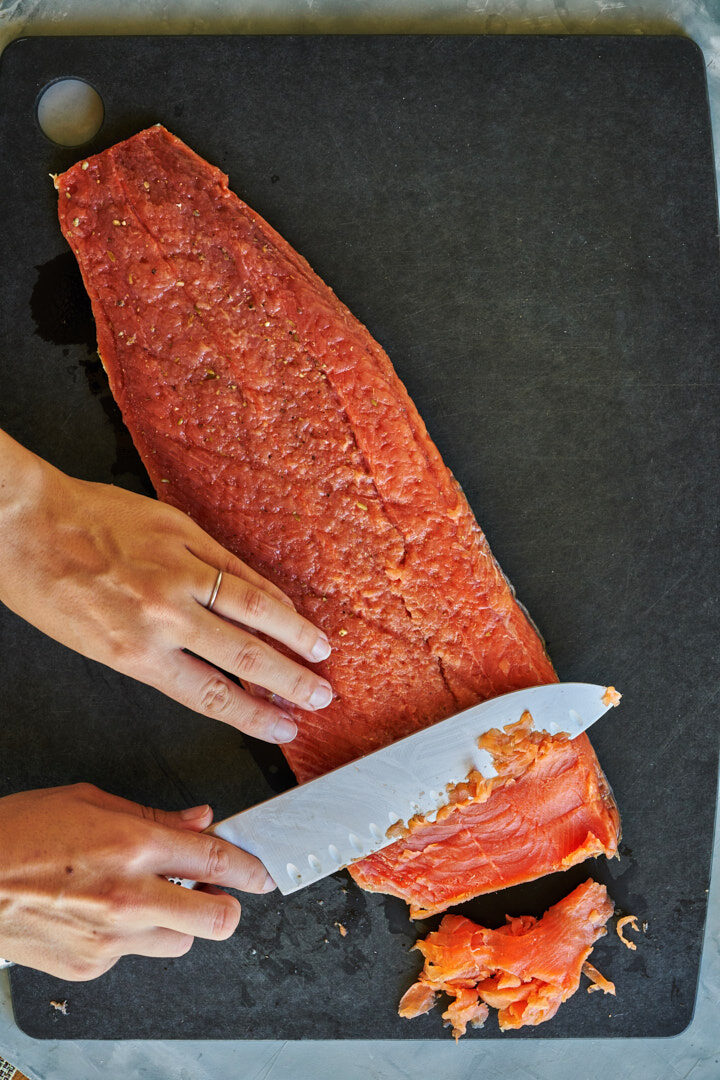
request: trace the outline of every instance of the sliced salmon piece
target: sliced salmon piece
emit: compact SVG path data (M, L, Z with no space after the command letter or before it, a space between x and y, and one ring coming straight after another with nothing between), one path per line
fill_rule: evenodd
M498 1022L502 1031L543 1023L552 1018L560 1007L578 988L582 971L595 941L606 933L605 925L614 910L604 885L588 880L551 908L539 920L533 916L507 917L506 925L494 930L485 928L462 916L445 915L438 930L416 944L426 961L419 979L404 995L399 1006L399 1015L409 1018L428 1012L439 992L447 993L453 1000L442 1017L450 1022L456 1039L465 1034L468 1022L480 1027L490 1007L498 1010ZM588 964L594 985L614 993L613 985Z
M74 166L56 179L61 227L76 256L93 305L100 353L111 388L159 497L185 511L222 544L290 594L299 611L327 632L334 651L319 669L336 690L331 706L315 714L293 708L299 735L282 750L301 783L491 696L557 679L541 641L513 595L457 483L445 465L385 352L295 250L228 188L228 178L159 125ZM528 858L527 843L493 869L479 846L474 857L467 836L488 828L491 795L481 822L470 806L445 824L441 842L431 829L426 845L436 852L423 877L448 903L480 886L497 888L604 850L612 854L618 826L609 797L594 798L605 782L587 738L578 738L573 756L564 751L534 787L537 857ZM382 889L382 866L391 892L404 859L416 857L412 844L398 844L381 864L358 865L357 880ZM584 787L588 798L583 811L566 796ZM434 902L422 883L414 900L421 906ZM496 818L508 814L498 802Z
M356 882L364 889L394 894L408 902L412 918L425 918L464 900L561 870L599 854L610 854L616 850L619 822L616 806L587 738L570 739L529 731L519 725L505 738L507 749L493 756L501 774L474 797L439 814L437 822L410 829L409 835L348 868ZM502 733L491 734L497 750L502 744Z

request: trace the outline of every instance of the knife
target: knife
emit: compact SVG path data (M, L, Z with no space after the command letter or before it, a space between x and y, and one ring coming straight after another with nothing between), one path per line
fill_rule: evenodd
M574 739L603 715L620 697L603 686L583 683L556 683L513 692L491 699L304 784L222 820L205 830L260 858L282 893L287 896L392 843L398 834L391 826L405 823L416 814L432 815L449 802L447 786L464 781L473 769L488 779L497 775L490 753L478 747L478 739L489 731L518 721L526 710L531 713L534 728L553 735L563 733ZM197 883L183 880L179 883L189 888Z

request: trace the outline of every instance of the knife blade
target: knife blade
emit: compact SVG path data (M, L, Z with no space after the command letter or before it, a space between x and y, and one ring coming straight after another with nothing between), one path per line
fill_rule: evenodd
M448 802L447 785L461 783L474 769L487 779L497 775L490 753L478 747L478 739L488 731L518 721L526 710L532 715L534 729L575 737L602 716L614 703L605 686L580 683L556 683L509 693L482 703L324 775L220 821L206 830L260 858L283 894L288 895L392 843L396 835L386 836L391 826L408 821L415 814L431 815Z

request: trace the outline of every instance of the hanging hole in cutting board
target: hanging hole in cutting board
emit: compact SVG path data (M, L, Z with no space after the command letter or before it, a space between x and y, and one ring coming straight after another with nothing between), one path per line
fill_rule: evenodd
M36 119L43 134L51 141L63 147L76 147L88 142L99 132L104 120L104 103L98 91L84 79L73 77L60 77L47 84L39 93L36 103Z

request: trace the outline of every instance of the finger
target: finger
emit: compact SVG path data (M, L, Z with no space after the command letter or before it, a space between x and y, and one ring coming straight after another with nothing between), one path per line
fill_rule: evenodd
M250 694L256 696L260 696L269 700L276 705L282 710L287 710L293 708L293 703L288 701L277 694L272 693L257 685L245 680L241 680L242 687Z
M145 866L157 874L190 879L203 883L229 887L245 892L262 893L274 890L275 884L260 860L232 844L211 834L200 834L159 829L154 835L147 851Z
M264 633L282 643L311 662L320 662L330 656L331 648L326 635L305 618L257 585L230 574L224 574L213 607L213 612L233 621ZM194 593L195 598L203 607L207 606L204 599L212 589L212 582L208 585L209 579L215 572L206 564L198 562L198 580Z
M173 828L197 832L201 832L212 823L213 811L207 804L176 811L166 811L140 804L101 790L96 788L96 794L93 801L97 804L116 811L129 814Z
M241 912L241 906L237 899L223 892L216 895L175 885L156 877L146 893L143 914L152 925L173 930L181 934L213 940L224 940L231 936L237 927Z
M197 658L177 650L170 655L159 677L154 679L152 684L164 693L188 707L208 717L222 721L251 736L272 743L289 743L297 733L297 726L290 716L268 700L248 693L215 668Z
M139 809L143 818L177 829L193 832L203 832L213 822L213 811L207 804L178 811L165 811L139 804L135 804Z
M163 816L160 820L171 827L197 832L202 832L211 824L214 816L212 809L208 804L187 808L183 810L170 812L160 811Z
M305 709L315 710L326 707L332 699L332 690L329 683L314 672L285 656L247 631L220 620L210 612L199 608L191 626L188 640L184 642L185 647L224 670L263 687Z
M179 957L185 955L193 945L195 939L191 935L162 927L158 927L129 937L123 943L123 955L139 955L151 957Z
M262 590L278 600L286 607L295 610L295 605L291 598L280 588L245 564L231 556L226 572L245 580L250 584Z
M214 896L223 895L224 890L214 885L206 884L200 884L195 887L196 891L203 892Z
M193 523L194 527L197 531L187 545L189 551L201 561L225 573L233 575L266 592L273 596L286 606L294 609L295 605L289 596L273 583L255 571L240 559L226 549ZM205 604L209 600L210 592L208 592ZM199 602L203 603L202 597Z

